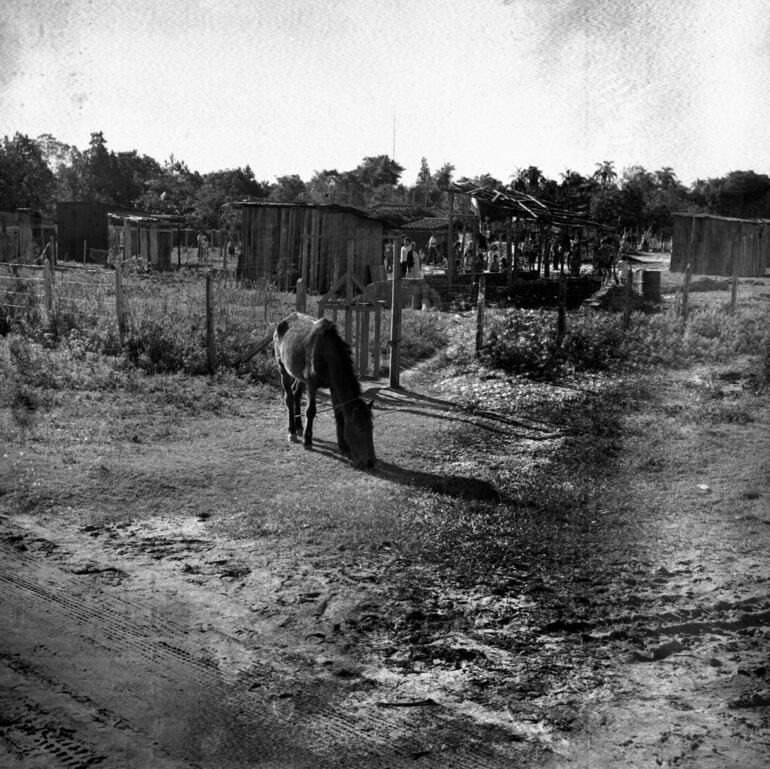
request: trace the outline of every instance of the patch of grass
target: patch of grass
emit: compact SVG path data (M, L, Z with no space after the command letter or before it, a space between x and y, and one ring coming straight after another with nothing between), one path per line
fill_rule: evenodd
M686 325L673 312L655 315L633 314L630 330L624 332L615 316L580 312L569 316L565 335L559 341L556 325L556 313L519 310L491 312L485 331L486 341L480 358L486 366L544 381L559 381L578 372L594 372L660 365L685 366L700 362L716 363L728 361L737 355L758 353L767 348L766 335L770 314L767 310L758 313L751 308L740 308L734 314L714 305L693 309Z
M448 327L449 321L446 315L438 312L404 309L402 316L401 339L401 365L407 369L422 360L428 359L447 346L449 339ZM383 354L387 354L387 350L383 350Z

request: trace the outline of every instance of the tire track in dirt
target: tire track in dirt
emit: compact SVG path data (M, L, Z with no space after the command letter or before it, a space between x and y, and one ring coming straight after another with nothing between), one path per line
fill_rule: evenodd
M204 736L217 745L215 766L242 765L245 750L253 750L275 762L289 760L292 766L368 765L393 767L411 765L418 756L423 766L496 768L510 765L512 751L499 734L493 735L454 717L440 706L388 708L376 713L297 699L268 699L252 690L261 686L260 673L240 671L237 676L222 674L215 664L201 657L186 641L187 630L147 610L103 593L91 595L87 583L2 545L3 559L0 568L0 608L10 620L0 634L6 647L21 649L24 658L51 678L95 702L112 707L112 697L103 698L96 683L82 691L69 680L78 676L59 660L68 647L62 640L69 634L76 634L88 642L89 654L105 665L128 668L116 676L116 683L133 676L137 688L132 712L120 714L137 734L152 738L152 722L140 714L142 704L147 705L147 688L158 690L158 685L183 692L182 701L196 700L206 720L232 719L229 724L218 724ZM162 745L170 757L178 755L201 761L203 746L194 741L185 747L183 736L190 724L180 722L174 726L176 733ZM7 730L10 742L20 739L16 728ZM41 632L46 624L59 628L58 634ZM68 749L75 757L79 746L74 743L72 748L61 747L63 757ZM46 646L33 643L35 636L46 638Z

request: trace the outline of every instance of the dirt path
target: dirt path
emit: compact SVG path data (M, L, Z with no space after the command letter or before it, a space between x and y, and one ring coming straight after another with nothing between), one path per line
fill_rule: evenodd
M766 553L770 537L769 412L728 385L709 419L696 418L691 404L707 390L703 372L660 376L657 400L641 400L608 434L594 434L589 446L569 423L537 417L523 407L511 414L467 414L446 399L447 387L429 394L417 371L398 394L374 384L379 470L355 473L336 452L330 415L319 416L316 452L287 444L278 394L249 388L215 397L224 385L197 384L182 408L163 393L81 393L55 404L3 455L0 467L0 763L12 767L440 766L764 766L768 750L770 594ZM474 529L513 512L516 532L474 538ZM567 393L566 408L582 403L582 393ZM443 556L427 553L435 535Z

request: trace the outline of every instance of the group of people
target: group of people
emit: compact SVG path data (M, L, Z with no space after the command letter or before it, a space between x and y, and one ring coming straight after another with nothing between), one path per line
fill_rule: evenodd
M614 273L618 259L637 249L632 235L606 235L592 245L565 232L555 234L529 233L511 245L512 266L518 270L542 271L547 275L549 271L565 272L574 277L580 277L584 252L592 255L593 274L601 276ZM447 255L431 234L424 248L419 248L416 241L405 235L395 255L393 244L389 242L385 248L385 264L387 269L399 269L402 278L421 278L425 265L447 267ZM488 247L471 241L465 245L458 239L451 250L458 272L505 272L509 267L507 254L500 243L491 243Z

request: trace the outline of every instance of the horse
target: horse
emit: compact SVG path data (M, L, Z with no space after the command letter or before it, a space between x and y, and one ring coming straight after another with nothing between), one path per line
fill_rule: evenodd
M320 388L329 388L336 422L337 443L341 452L349 455L359 468L373 468L376 459L373 441L372 404L362 397L360 385L353 368L350 346L339 336L335 325L327 319L315 319L307 315L294 312L279 322L274 333L273 342L289 416L288 435L289 442L298 442L298 435L304 435L304 448L312 449L313 422L316 415L316 391ZM301 398L306 385L307 391L306 425L303 433L301 410Z

